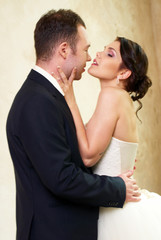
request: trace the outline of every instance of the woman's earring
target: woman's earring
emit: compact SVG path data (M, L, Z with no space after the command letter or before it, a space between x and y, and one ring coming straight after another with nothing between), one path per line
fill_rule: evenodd
M117 75L116 84L119 85L119 77Z

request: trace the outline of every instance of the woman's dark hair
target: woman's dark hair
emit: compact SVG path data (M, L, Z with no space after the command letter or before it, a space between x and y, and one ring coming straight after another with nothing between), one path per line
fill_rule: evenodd
M117 37L116 40L120 42L120 52L122 59L123 63L120 67L125 67L130 70L131 70L131 74L129 78L127 80L125 84L125 88L130 94L133 101L138 101L140 106L137 110L137 112L142 108L142 104L139 99L143 98L144 96L147 92L149 87L151 87L152 83L150 79L147 75L148 65L148 59L143 49L136 43L132 41L122 37Z
M76 50L76 44L78 39L77 30L78 25L82 25L82 26L86 27L84 22L79 15L74 12L70 10L59 9L58 11L52 10L43 15L37 23L36 26L34 33L35 46L36 54L37 59L40 59L45 61L50 59L54 52L54 50L58 44L65 41L69 43L73 51L74 54Z

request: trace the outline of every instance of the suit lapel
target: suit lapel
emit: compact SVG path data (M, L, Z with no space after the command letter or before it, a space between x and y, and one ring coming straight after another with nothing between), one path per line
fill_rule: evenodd
M61 106L62 107L65 114L68 119L72 124L75 129L75 126L71 112L66 102L64 97L54 86L50 81L43 76L37 72L33 70L30 72L27 79L29 79L33 81L47 89L47 90L53 97L57 99L58 102Z
M33 70L32 69L28 76L27 80L31 81L31 80L45 88L57 101L60 108L62 108L64 115L65 115L68 122L68 123L71 127L70 131L73 131L69 133L68 132L68 137L70 137L72 132L73 132L72 136L74 137L74 141L75 145L77 143L76 130L73 118L70 110L65 100L63 95L52 85L50 81L49 81L43 76L37 72ZM80 166L87 172L91 173L92 172L90 168L86 168L84 165L79 153L79 157L77 157L77 161L79 161ZM78 145L77 144L76 149L78 149ZM72 147L73 145L73 139L72 141ZM75 152L74 148L73 146L73 151ZM66 126L66 122L65 120L65 124ZM69 130L68 126L67 129Z

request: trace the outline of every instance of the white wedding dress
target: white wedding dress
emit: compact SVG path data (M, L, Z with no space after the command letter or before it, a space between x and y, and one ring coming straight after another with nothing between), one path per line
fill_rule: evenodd
M98 226L98 240L161 240L161 196L155 193L150 192L146 190L141 190L141 201L134 203L135 202L125 203L123 209L117 208L106 208L102 207L100 208ZM117 176L121 173L133 168L135 160L138 144L136 143L125 142L117 139L113 137L103 157L94 168L94 173L100 175Z

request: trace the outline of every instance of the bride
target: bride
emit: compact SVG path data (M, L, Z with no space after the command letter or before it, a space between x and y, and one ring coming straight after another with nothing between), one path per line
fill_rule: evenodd
M101 175L116 176L130 169L133 169L138 145L138 139L136 123L136 117L138 110L143 106L139 100L145 95L151 85L151 80L147 77L148 61L147 56L141 47L136 43L130 40L118 36L115 41L105 47L103 51L97 53L96 57L88 71L89 74L99 79L101 88L96 108L93 115L85 127L81 118L74 94L72 83L77 69L73 69L71 76L68 80L60 68L58 66L58 81L65 94L65 98L72 113L75 122L80 151L84 164L89 167L93 167L94 173ZM100 208L98 226L98 240L144 240L161 239L161 197L157 194L149 192L145 190L141 190L141 201L125 203L123 209L112 208ZM133 101L138 101L140 106L136 113L133 105Z

